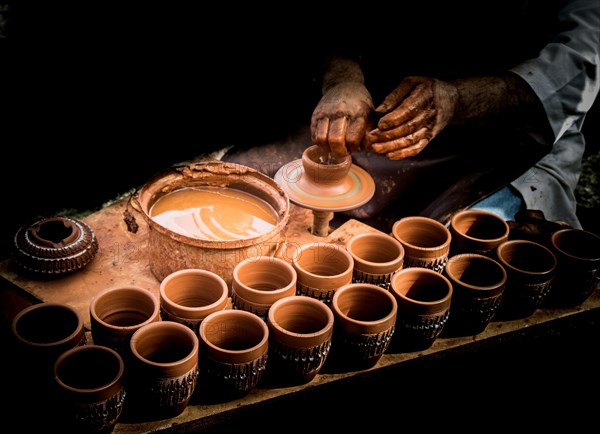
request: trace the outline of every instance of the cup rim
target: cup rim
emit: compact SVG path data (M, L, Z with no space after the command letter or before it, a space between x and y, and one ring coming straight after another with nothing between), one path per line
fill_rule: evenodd
M558 262L556 257L550 249L542 244L537 242L525 239L511 239L513 240L508 240L499 245L496 249L496 256L501 264L507 271L509 270L520 273L524 275L541 277L542 276L552 276L556 269ZM547 270L535 271L529 270L517 267L509 263L502 254L505 249L515 245L525 245L530 246L546 253L551 260L551 265Z
M449 229L454 232L454 234L470 241L500 242L508 237L510 233L510 228L507 222L499 216L489 211L476 209L464 209L455 213L450 220ZM504 230L504 233L496 237L490 238L486 238L474 237L462 231L457 228L457 223L459 219L470 215L476 215L483 216L503 226Z
M330 307L323 302L313 297L293 295L281 299L272 304L267 314L267 324L277 330L277 332L296 338L302 338L308 335L313 335L324 334L333 328L334 322L334 314ZM300 333L288 330L281 325L275 318L275 312L283 306L291 304L300 304L309 305L323 312L328 320L325 326L314 332L308 333Z
M471 290L485 292L494 290L504 286L507 280L507 274L505 268L497 261L485 255L474 253L462 253L450 257L444 269L445 276L450 280L454 286L454 282L460 285ZM502 277L498 282L490 285L475 285L465 282L456 276L453 272L452 265L458 261L466 259L470 259L488 263L496 266L501 273Z
M350 283L339 288L334 294L332 299L331 308L336 318L336 322L339 322L339 319L343 319L350 328L363 333L366 326L370 329L369 334L379 333L385 331L394 326L397 318L398 310L398 304L392 293L385 289L377 285L366 283ZM338 304L341 297L353 291L374 291L389 300L391 305L391 309L384 317L369 321L356 319L349 316L340 309Z
M114 330L134 330L156 321L160 314L160 303L157 297L149 290L143 287L135 285L117 285L102 290L93 297L89 305L89 312L91 319L106 328ZM141 293L151 301L153 306L153 312L147 319L140 323L134 325L124 326L118 326L108 323L98 316L95 308L100 299L115 291L120 291L122 290L129 290L137 293Z
M390 292L401 299L420 306L429 307L439 306L441 304L446 305L446 304L450 305L453 294L453 287L451 281L441 273L427 268L419 267L407 267L409 268L404 268L393 275L390 284ZM433 279L437 279L445 283L448 290L442 298L432 301L422 301L411 298L400 292L395 287L396 280L405 275L411 273L420 273L429 275Z
M23 309L16 314L12 321L11 328L13 336L22 344L33 346L40 348L49 348L58 347L75 339L81 334L84 333L84 325L83 318L79 312L72 306L64 303L56 302L43 302L33 304ZM59 340L50 342L36 342L25 338L19 331L19 323L23 318L25 316L33 312L40 310L50 309L51 308L60 308L73 315L78 322L70 334Z
M379 232L364 232L353 235L346 243L346 250L352 255L354 262L354 268L365 273L376 274L388 274L388 272L379 272L383 269L388 270L400 268L403 264L405 251L402 243L392 236ZM370 261L359 256L353 249L356 242L365 238L375 238L395 246L399 250L399 255L393 260L382 262L378 262Z
M124 374L125 366L123 359L119 353L115 350L105 346L94 344L89 344L72 348L62 353L54 363L53 367L54 377L57 383L63 388L68 391L80 394L92 395L101 391L109 390L110 389L120 382ZM59 366L66 358L71 357L73 353L81 353L84 352L103 352L108 353L117 360L118 365L118 369L112 379L99 387L87 388L74 387L64 382L62 378L58 374L58 370Z
M598 243L600 243L600 236L592 232L583 229L571 228L563 228L552 233L550 239L553 250L554 249L562 255L580 263L591 263L589 264L600 262L600 253L594 258L576 255L563 249L558 242L560 238L570 234L578 234L582 236L588 237Z
M451 240L452 238L451 233L447 226L437 220L430 217L422 216L406 216L394 222L391 233L393 237L402 243L405 248L405 252L408 248L431 253L449 251ZM421 222L432 225L442 233L444 233L445 237L444 241L438 245L429 247L416 245L401 238L397 233L398 228L402 225L408 222Z
M166 276L161 282L159 286L159 304L162 303L166 305L174 316L187 320L202 319L205 313L226 306L229 295L229 287L223 278L217 274L208 270L193 268L188 268L175 271ZM175 302L168 296L166 288L168 284L182 276L188 276L190 275L204 276L209 278L220 286L221 293L216 301L203 306L186 306Z
M196 358L196 363L199 350L199 339L195 332L189 327L180 323L172 321L154 321L141 327L132 334L130 344L131 352L135 358L149 365L156 367L165 367L176 366L186 364ZM151 360L139 353L135 344L139 339L139 337L149 332L155 328L165 328L175 330L179 330L187 335L192 341L193 345L190 352L180 359L170 362L158 362Z
M233 270L232 279L232 290L236 292L242 299L254 304L269 304L287 294L291 294L296 292L297 276L297 271L290 263L283 259L273 256L268 256L264 255L262 256L247 258L237 263ZM245 267L257 262L273 262L277 264L290 274L291 280L283 287L272 290L264 290L253 288L242 281L239 276L240 270ZM267 303L259 303L252 300L267 300Z
M302 282L303 285L323 291L334 290L340 286L336 284L336 280L345 276L349 277L348 281L351 281L354 265L354 260L352 256L345 247L332 242L322 241L304 243L295 250L292 260L292 265L296 270L299 282L303 280L301 277L308 277L308 282ZM338 251L346 258L348 265L344 270L337 274L333 275L322 275L311 272L300 266L298 262L301 255L308 250L322 246L326 249ZM319 284L315 285L316 280Z
M212 358L211 353L213 355L217 353L227 354L230 359L230 363L245 363L265 354L268 350L269 330L267 324L262 318L255 314L244 310L234 309L227 309L225 310L217 311L210 314L204 319L200 325L198 333L199 340L201 344L206 346L206 350L202 352ZM216 345L207 338L206 333L207 327L211 326L211 322L221 316L236 316L245 317L245 319L253 322L262 332L262 336L259 342L248 348L237 350L227 349Z

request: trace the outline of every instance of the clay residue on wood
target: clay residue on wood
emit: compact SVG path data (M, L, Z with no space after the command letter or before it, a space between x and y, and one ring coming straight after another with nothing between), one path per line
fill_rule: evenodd
M123 214L123 219L127 227L128 232L137 233L139 227L135 218L132 213L128 210L126 209Z

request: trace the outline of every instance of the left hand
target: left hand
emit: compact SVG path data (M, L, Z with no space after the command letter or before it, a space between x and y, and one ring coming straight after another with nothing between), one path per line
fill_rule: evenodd
M380 154L385 154L388 159L398 160L413 156L422 151L453 119L458 101L458 89L452 84L433 78L412 76L404 79L384 100L374 111L383 115L376 124L376 128L367 133L364 140L364 147Z

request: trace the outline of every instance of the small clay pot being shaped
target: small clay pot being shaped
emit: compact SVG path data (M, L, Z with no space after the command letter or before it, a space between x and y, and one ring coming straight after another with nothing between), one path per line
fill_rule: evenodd
M332 346L332 356L333 364L336 368L351 369L367 369L373 367L380 359L388 348L395 330L398 311L397 302L390 292L376 285L361 283L351 283L340 288L335 292L332 302L332 309L335 319Z
M324 303L311 297L295 296L289 296L276 301L269 309L267 321L269 329L269 361L266 372L271 373L271 378L275 383L292 384L302 384L310 382L321 369L326 360L330 350L333 331L334 315L330 308Z
M352 159L350 155L337 158L333 156L321 147L317 145L312 145L305 150L302 155L302 165L308 181L313 184L313 188L319 188L314 193L319 194L322 188L338 190L341 192L347 191L347 187L342 184L347 181L347 175L352 165Z

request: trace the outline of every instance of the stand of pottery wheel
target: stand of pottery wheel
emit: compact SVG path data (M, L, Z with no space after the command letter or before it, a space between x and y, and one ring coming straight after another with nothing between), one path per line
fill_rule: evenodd
M324 237L329 234L329 223L332 219L334 212L351 210L361 206L368 202L373 196L375 192L375 184L371 176L361 168L353 164L350 155L340 158L334 158L318 145L312 145L304 151L301 159L292 161L281 167L274 176L274 180L285 190L292 202L313 212L313 223L311 231L314 235Z

